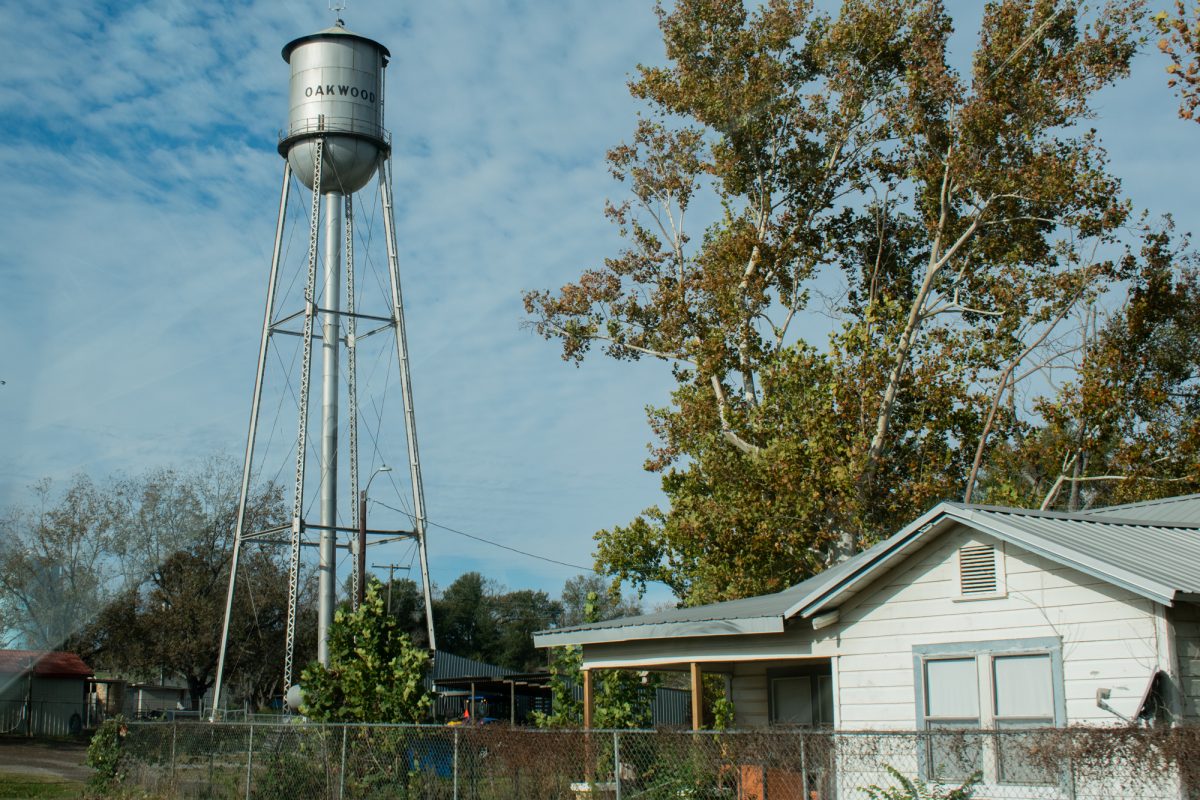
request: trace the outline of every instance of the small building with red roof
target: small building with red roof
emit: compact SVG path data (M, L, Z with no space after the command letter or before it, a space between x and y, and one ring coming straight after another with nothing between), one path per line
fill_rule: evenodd
M0 733L25 733L31 735L66 735L80 732L86 723L88 692L93 670L76 654L62 651L0 650Z

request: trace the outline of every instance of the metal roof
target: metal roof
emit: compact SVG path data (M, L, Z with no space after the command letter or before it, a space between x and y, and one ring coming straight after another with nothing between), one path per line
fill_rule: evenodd
M1125 514L1128 508L1112 508L1113 516L1097 515L1093 512L1046 512L1011 508L967 505L949 502L940 504L883 543L880 555L822 597L793 611L807 617L838 604L920 543L957 524L962 524L1148 598L1169 605L1178 593L1192 594L1200 591L1200 518L1195 522L1129 519Z
M513 674L514 670L461 656L439 649L434 655L433 668L429 677L433 681L438 681L467 676L483 676L495 678L502 677Z
M536 647L691 636L709 636L783 632L787 619L811 617L836 607L927 540L957 525L964 525L1169 606L1178 594L1200 595L1200 494L1073 513L1036 511L945 502L927 512L888 539L814 577L779 593L535 633Z
M336 40L342 38L364 42L374 46L382 53L385 66L391 55L387 48L378 42L367 37L348 30L343 26L339 24L315 33L300 37L289 42L282 48L282 56L285 61L290 63L290 57L295 48L308 42L324 40Z
M1044 550L1043 555L1113 583L1122 584L1139 594L1169 604L1176 593L1200 593L1200 526L1195 515L1186 523L1180 514L1164 522L1149 516L1130 517L1131 508L1117 508L1110 515L1047 515L1014 510L970 509L974 524L1031 550Z
M534 634L535 646L540 647L672 637L734 635L760 633L778 633L784 630L789 609L833 584L867 558L872 551L866 551L796 585L777 593L699 606L674 609L656 613L543 631Z
M1085 512L1092 516L1109 517L1179 523L1200 524L1200 494L1193 494L1095 509Z

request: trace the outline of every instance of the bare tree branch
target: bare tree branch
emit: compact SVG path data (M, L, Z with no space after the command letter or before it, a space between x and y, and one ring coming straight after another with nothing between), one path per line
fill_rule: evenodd
M727 406L726 397L721 382L717 376L713 375L710 379L717 401L722 433L723 437L741 452L750 455L756 455L761 453L761 448L746 441L737 435L732 429L728 422L726 410Z

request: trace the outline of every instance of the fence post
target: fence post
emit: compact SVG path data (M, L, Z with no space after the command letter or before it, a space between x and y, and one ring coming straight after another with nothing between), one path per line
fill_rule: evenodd
M339 778L339 789L338 796L339 800L344 799L347 744L347 726L343 724L342 729L343 734L342 739Z
M622 795L620 753L620 736L618 731L613 730L613 759L614 771L615 793L615 800L621 800Z
M810 797L806 755L806 741L807 737L804 732L799 733L800 745L800 770L802 778L802 796L806 798Z
M454 728L453 737L453 800L458 800L459 794L459 736L460 732L458 728Z
M178 723L173 721L171 729L170 762L170 772L172 785L174 787L176 767L176 742Z
M249 725L249 734L247 756L246 791L245 794L246 800L250 800L252 791L252 770L254 729L252 724Z
M1067 796L1069 800L1075 800L1076 796L1076 775L1073 754L1069 752L1067 760L1068 764L1069 780Z

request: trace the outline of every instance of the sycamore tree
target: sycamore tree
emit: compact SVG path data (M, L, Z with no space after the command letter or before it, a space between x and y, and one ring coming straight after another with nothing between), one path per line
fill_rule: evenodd
M1140 0L1112 0L1095 5L1059 0L997 0L986 5L968 70L955 70L949 51L954 19L937 0L845 0L833 15L807 0L774 0L749 10L737 0L682 0L658 10L667 64L640 68L629 87L645 108L630 140L608 152L609 168L630 194L607 208L628 246L557 291L529 291L524 304L538 333L561 344L564 359L578 362L595 348L616 359L658 359L676 380L671 404L648 412L657 444L646 467L660 473L668 506L649 508L629 524L598 532L597 566L618 580L663 581L690 604L778 590L869 544L943 498L968 498L994 477L989 458L1008 449L1038 421L1025 400L1031 378L1067 365L1083 351L1088 310L1112 307L1110 296L1148 267L1126 231L1131 212L1089 120L1094 93L1123 77L1142 37Z
M1179 114L1181 118L1200 122L1200 3L1195 3L1190 10L1185 0L1175 0L1174 9L1157 13L1154 18L1157 28L1164 37L1158 41L1159 49L1172 61L1167 68L1169 86L1179 93L1181 100Z
M1142 254L1147 266L1130 286L1125 303L1102 319L1096 314L1071 374L1054 395L1037 399L1040 424L1005 442L993 456L984 480L983 499L987 502L1069 510L1200 491L1200 265L1194 255L1174 244L1165 230L1149 238Z

